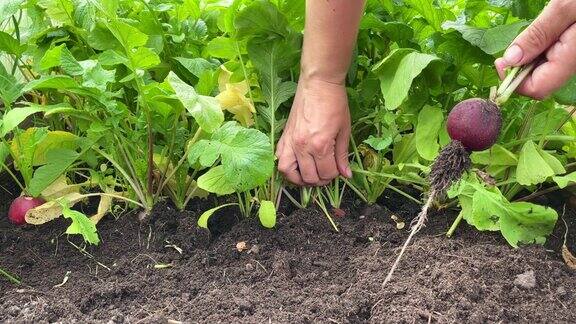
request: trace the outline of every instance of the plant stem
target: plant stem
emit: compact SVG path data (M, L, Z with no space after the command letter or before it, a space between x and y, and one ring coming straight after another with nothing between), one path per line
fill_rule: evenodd
M448 238L452 237L453 234L463 218L463 214L464 213L460 212L457 217L454 221L450 228L446 234L446 235Z
M509 99L512 94L522 83L526 78L532 72L536 66L534 62L522 67L514 67L502 83L498 90L496 94L495 103L499 106L505 103Z
M11 283L19 285L21 282L19 279L7 272L1 268L0 269L0 275L2 275L6 277Z

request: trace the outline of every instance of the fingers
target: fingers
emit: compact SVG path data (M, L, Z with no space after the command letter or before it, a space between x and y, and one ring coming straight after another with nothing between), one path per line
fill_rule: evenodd
M518 36L504 54L503 58L508 66L517 66L530 63L543 53L553 44L558 40L563 33L574 21L574 14L576 11L576 1L568 0L553 0L543 11L531 25Z
M281 155L278 155L279 162L278 165L278 169L284 176L288 181L296 185L300 186L305 185L300 174L298 163L296 156L290 147L285 146L283 150Z
M503 58L497 58L495 62L495 66L499 77L502 81L504 79L506 75L506 71L504 70L509 66Z
M350 127L346 127L341 130L336 139L335 149L336 161L338 169L341 175L347 178L352 178L352 172L349 165L348 155L349 143L351 131Z
M536 99L543 99L562 87L576 72L576 60L574 59L576 51L576 25L573 25L562 34L560 38L547 52L546 56L547 60L535 69L527 80L519 87L518 92Z
M298 166L300 173L302 179L305 184L313 186L320 182L320 178L318 174L315 162L313 156L309 154L304 150L297 146L295 154L298 162Z

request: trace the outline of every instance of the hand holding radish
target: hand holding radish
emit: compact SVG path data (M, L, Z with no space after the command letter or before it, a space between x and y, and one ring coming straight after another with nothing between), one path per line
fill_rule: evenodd
M516 67L528 64L535 61L538 57L542 57L543 63L536 67L517 90L518 93L538 99L543 99L562 87L576 72L576 1L570 0L552 0L532 24L515 39L506 51L502 58L497 59L495 64L501 78L505 78L505 69L509 67Z

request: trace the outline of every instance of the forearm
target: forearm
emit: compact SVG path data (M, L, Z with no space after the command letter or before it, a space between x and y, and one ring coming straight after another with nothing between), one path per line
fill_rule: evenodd
M365 0L306 0L306 18L303 50L301 64L302 73L301 78L312 80L316 79L332 83L343 84L350 64L357 36L359 24L364 8Z

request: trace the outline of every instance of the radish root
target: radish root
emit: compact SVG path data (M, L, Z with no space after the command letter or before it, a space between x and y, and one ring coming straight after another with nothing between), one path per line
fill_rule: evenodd
M414 235L420 231L425 225L428 215L428 211L436 197L436 191L432 190L428 198L426 203L416 218L412 221L411 226L411 231L400 252L391 268L382 285L382 288L384 288L388 282L392 279L393 275L399 264L408 246L411 242Z

